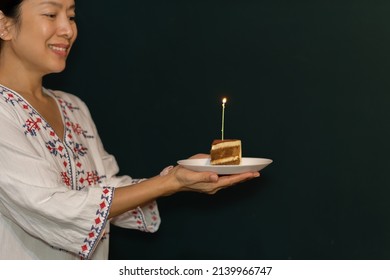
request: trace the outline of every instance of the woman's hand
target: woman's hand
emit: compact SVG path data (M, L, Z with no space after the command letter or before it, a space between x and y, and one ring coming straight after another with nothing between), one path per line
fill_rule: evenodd
M214 194L221 189L229 187L234 185L260 176L260 172L248 172L239 174L219 176L213 172L196 172L183 168L185 167L177 166L169 171L167 175L172 177L172 178L176 183L178 187L177 191L191 191L205 193L210 194ZM203 158L208 157L208 155L202 154L198 154L190 158Z
M115 193L110 211L110 218L114 217L127 211L135 208L159 197L172 195L177 192L188 191L210 194L214 194L220 190L234 185L260 176L259 172L249 172L240 174L219 176L213 172L195 172L180 166L166 168L164 172L162 172L162 176L157 176L133 185L116 188ZM198 154L190 158L207 158L208 154Z
M196 154L190 157L189 159L199 159L211 157L210 156L209 154L198 153L200 154Z

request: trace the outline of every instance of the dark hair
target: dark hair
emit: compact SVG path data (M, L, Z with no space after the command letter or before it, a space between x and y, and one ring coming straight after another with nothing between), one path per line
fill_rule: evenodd
M20 14L20 10L19 8L23 0L1 0L0 5L0 9L4 14L6 16L10 18L12 18L16 20L18 19Z

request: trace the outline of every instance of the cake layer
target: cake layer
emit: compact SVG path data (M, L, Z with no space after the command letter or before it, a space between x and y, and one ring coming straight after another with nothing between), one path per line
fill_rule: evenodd
M241 141L234 139L228 139L224 140L214 140L211 147L210 154L211 159L210 163L213 165L236 165L240 164L241 160Z

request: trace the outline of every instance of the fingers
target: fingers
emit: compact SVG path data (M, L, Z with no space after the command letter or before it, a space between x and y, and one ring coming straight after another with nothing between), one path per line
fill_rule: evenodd
M178 191L191 191L205 193L210 194L214 194L220 190L234 185L243 182L260 176L259 172L250 172L238 174L230 175L226 175L220 176L213 172L195 172L187 169L181 166L177 166L172 169L170 173L178 184Z
M218 182L219 178L219 177L216 173L206 172L195 172L193 177L192 179L194 183L209 183Z
M208 154L198 153L200 154L196 154L190 157L190 159L197 159L208 158L209 156Z
M230 187L239 183L241 183L260 176L261 175L257 172L249 172L247 173L238 174L234 175L224 176L219 177L219 178L217 186L217 191L224 188Z
M186 190L194 191L199 192L210 194L214 194L220 190L254 178L259 177L260 174L257 172L250 172L241 174L231 175L219 176L215 174L208 174L204 172L199 172L197 179L198 179L197 183L192 184L185 187Z
M261 175L257 172L247 172L245 173L237 174L233 175L223 176L220 177L220 181L225 181L222 183L226 183L226 184L230 183L234 184L237 183L254 178L258 177Z

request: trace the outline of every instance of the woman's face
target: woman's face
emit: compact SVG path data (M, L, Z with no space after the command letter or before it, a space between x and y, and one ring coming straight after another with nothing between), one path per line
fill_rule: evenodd
M21 14L19 23L13 26L11 44L14 52L22 64L27 70L37 72L43 75L62 71L66 65L66 59L77 36L77 27L74 19L75 15L75 4L74 0L23 0L21 7Z

